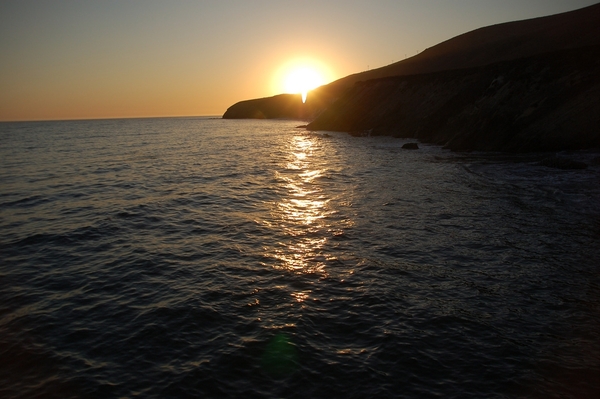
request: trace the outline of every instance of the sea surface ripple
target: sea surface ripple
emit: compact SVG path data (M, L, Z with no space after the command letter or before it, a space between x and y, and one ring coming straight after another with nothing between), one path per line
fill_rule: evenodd
M354 138L341 133L309 133L295 127L298 121L238 121L203 118L169 118L17 123L0 123L0 398L482 398L600 398L600 165L568 172L537 165L541 155L458 154L424 144L417 152L400 149L405 140L382 137ZM577 152L576 157L593 159L599 154Z

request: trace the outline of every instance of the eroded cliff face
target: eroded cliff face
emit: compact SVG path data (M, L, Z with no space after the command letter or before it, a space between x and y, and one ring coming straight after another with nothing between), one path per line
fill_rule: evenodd
M387 135L417 139L423 142L436 143L456 151L474 150L519 152L564 150L600 147L600 45L567 50L475 68L418 75L395 77L359 82L309 124L307 129L345 131L357 134Z
M312 120L329 105L333 102L333 97L327 93L309 93L306 103L302 103L302 96L299 94L283 94L271 97L241 101L229 107L223 116L224 119L275 119L279 118L294 119Z
M440 43L410 58L383 67L357 73L345 77L311 91L306 104L302 103L299 95L283 95L239 102L228 109L223 118L287 118L311 120L351 89L355 83L369 80L480 67L547 53L590 46L600 46L600 3L591 6L565 13L519 21L509 22L476 29Z

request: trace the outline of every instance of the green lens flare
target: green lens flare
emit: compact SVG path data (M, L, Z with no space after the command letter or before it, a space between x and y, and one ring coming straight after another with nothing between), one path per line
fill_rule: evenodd
M268 373L278 377L284 377L294 372L297 367L297 351L295 346L291 343L290 339L286 334L280 333L271 339L266 348L261 360L261 367Z

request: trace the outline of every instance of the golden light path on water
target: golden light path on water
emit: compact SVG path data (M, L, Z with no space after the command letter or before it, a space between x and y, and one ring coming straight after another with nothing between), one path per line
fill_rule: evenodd
M277 153L275 177L278 199L272 203L269 228L277 230L279 241L273 246L264 248L266 258L270 259L269 265L282 272L300 275L316 275L319 279L331 276L327 266L334 264L337 259L332 253L330 239L343 234L344 229L352 225L352 221L347 218L342 218L337 208L346 201L340 202L340 193L336 190L331 175L339 172L339 165L336 159L336 152L322 134L298 133L286 137ZM286 320L284 324L276 323L271 326L278 332L269 342L261 358L261 367L271 375L280 376L288 376L298 368L298 355L292 336L284 330L297 327L295 321ZM289 305L305 309L309 301L316 300L313 290L314 286L292 286L287 287L291 302Z
M274 207L273 218L278 225L272 227L281 229L289 240L280 244L271 255L279 261L276 267L299 273L327 273L325 266L328 259L323 249L328 239L326 234L329 228L326 217L334 212L328 207L331 200L324 192L320 181L326 171L323 162L323 153L322 148L318 148L318 138L312 135L304 134L292 136L287 146L286 162L281 172L276 173L277 180L282 186L283 197ZM294 297L296 301L300 302L307 298L307 293L297 293Z

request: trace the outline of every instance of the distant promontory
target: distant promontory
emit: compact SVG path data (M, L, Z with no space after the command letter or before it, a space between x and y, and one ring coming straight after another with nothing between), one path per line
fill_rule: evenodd
M389 135L439 144L454 150L480 150L517 152L566 150L600 147L600 3L583 9L551 16L495 25L471 31L434 46L409 59L380 68L348 76L309 92L306 104L301 103L300 95L283 95L239 102L228 109L222 118L290 118L311 120L307 128L311 130L345 131L354 134Z

